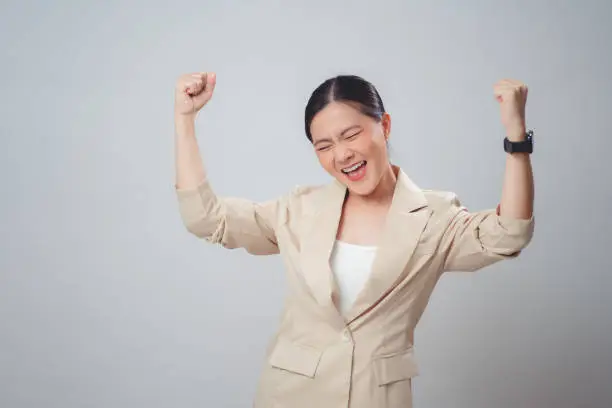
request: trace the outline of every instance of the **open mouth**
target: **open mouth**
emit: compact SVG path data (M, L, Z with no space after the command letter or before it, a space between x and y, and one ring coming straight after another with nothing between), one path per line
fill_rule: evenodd
M365 176L367 161L361 161L349 167L343 168L341 171L352 181L357 181L361 179Z

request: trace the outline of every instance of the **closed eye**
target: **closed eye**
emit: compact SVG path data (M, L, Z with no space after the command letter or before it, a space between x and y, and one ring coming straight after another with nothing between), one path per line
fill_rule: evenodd
M361 134L361 131L359 131L357 132L352 134L346 137L347 140L352 140L356 138L357 136Z

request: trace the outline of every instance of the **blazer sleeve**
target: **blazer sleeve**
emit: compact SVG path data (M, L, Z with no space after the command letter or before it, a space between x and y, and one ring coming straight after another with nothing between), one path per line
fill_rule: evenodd
M184 225L190 233L211 243L220 245L229 249L242 248L251 254L260 255L268 255L280 253L275 232L279 210L282 203L282 198L260 203L241 198L231 197L220 197L215 194L207 178L195 188L189 189L183 189L175 186L181 218Z
M466 209L455 194L451 194L450 204L447 227L442 240L445 256L442 272L449 271L475 271L502 260L516 258L531 241L534 233L534 217L527 219L518 219L500 215L499 207L475 212L471 212Z

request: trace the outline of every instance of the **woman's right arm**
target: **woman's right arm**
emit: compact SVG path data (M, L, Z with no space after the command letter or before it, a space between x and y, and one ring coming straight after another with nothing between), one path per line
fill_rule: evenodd
M212 96L216 82L215 74L199 73L182 75L178 80L175 92L175 132L176 174L176 187L180 189L192 189L198 187L204 180L206 176L195 133L195 122L196 116L200 109L206 105Z
M227 248L244 248L250 253L260 255L275 254L279 252L275 232L280 200L275 200L264 203L257 203L239 198L217 197L208 180L195 133L195 121L198 111L208 103L212 96L216 81L215 75L208 72L182 75L178 80L175 95L175 154L176 178L175 185L181 217L187 230L198 237L212 243L219 244Z

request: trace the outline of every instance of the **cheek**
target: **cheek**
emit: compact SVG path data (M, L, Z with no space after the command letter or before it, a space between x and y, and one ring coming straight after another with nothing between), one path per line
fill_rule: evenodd
M387 148L385 143L379 143L378 141L372 140L367 147L367 152L366 154L369 159L375 161L377 167L384 166L388 162L387 153Z
M371 160L376 159L381 156L381 150L379 145L374 138L370 137L365 137L355 146L355 150L359 152L363 155L367 157Z
M330 171L333 167L333 155L329 152L317 152L317 157L319 162L322 167L328 171Z

